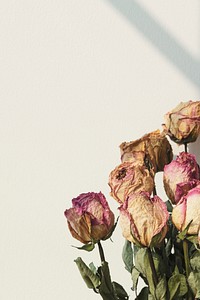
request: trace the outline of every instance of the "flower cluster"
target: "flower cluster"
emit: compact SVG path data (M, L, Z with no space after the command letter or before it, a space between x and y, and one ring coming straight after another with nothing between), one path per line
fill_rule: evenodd
M120 145L121 163L110 172L108 184L109 184L111 197L115 199L118 206L119 216L119 224L125 241L122 256L125 267L131 274L133 284L131 289L135 291L136 299L169 300L190 300L200 298L200 169L195 156L188 152L187 144L195 142L200 133L200 101L182 102L175 108L164 116L163 131L155 130L134 141L124 142ZM117 225L114 220L115 218L104 195L100 193L89 192L80 195L72 201L72 207L65 211L69 229L73 237L84 244L81 249L92 251L97 243L101 260L100 268L89 267L79 258L75 261L88 287L93 289L105 300L122 300L129 299L129 295L120 284L111 280L110 270L103 251L101 241L110 238ZM161 199L156 190L156 172L163 172L163 187L166 194L166 199ZM170 139L180 145L184 145L184 150L174 157ZM145 285L138 295L137 287L139 276L143 279Z

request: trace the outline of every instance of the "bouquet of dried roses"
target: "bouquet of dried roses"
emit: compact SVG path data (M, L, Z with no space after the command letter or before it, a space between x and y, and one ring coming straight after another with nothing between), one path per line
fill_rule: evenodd
M145 300L200 299L200 169L194 155L188 152L188 143L195 142L200 132L200 101L190 101L185 103L181 102L177 107L165 115L162 132L158 130L145 135L140 139L130 142L125 142L120 145L121 155L121 164L111 171L109 178L110 194L117 202L119 206L119 216L116 221L113 213L110 209L104 194L91 192L82 194L72 200L72 207L66 210L65 214L70 232L74 238L84 244L80 248L90 252L98 245L102 265L96 268L92 262L88 267L79 256L75 261L77 266L88 288L92 289L105 300L124 300L130 297L120 283L112 281L108 263L105 258L101 241L109 239L116 228L118 219L125 241L122 253L123 262L132 279L132 287L138 300ZM157 194L155 182L155 176L157 172L163 172L163 185L166 195L166 199L161 199ZM184 145L184 150L174 157L169 139L180 145ZM138 292L138 281L140 277L144 282L144 287Z

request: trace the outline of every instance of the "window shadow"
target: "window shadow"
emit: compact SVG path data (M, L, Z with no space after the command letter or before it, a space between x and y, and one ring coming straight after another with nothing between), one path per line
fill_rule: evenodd
M183 48L181 44L171 35L139 4L134 0L105 0L114 6L119 12L151 42L161 53L195 85L200 89L200 61L191 55L187 50Z

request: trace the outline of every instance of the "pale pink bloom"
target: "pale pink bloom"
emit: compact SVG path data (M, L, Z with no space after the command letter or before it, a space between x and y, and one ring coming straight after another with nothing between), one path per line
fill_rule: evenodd
M172 220L174 224L178 230L183 231L190 222L192 221L192 222L189 227L188 234L190 234L194 235L199 234L200 222L200 186L198 186L188 191L187 195L183 196L176 206L173 208L172 215Z
M85 193L81 194L76 198L72 199L72 208L65 210L65 216L66 216L69 229L73 237L85 244L92 241L97 241L105 238L109 233L113 227L114 223L114 214L110 209L107 202L105 196L101 193L88 192L90 193Z
M196 161L195 156L189 153L182 152L177 156L178 157L169 164L164 167L163 179L164 185L165 190L167 195L172 202L174 204L175 204L180 200L181 196L185 194L189 189L194 187L197 183L200 177L199 171L199 167Z
M131 242L144 246L148 247L152 246L155 247L159 247L159 245L166 235L168 228L167 223L169 216L165 203L161 200L158 196L150 197L149 193L143 192L138 193L134 193L130 194L122 206L119 208L120 212L120 224L122 229L122 233L125 238Z
M191 100L187 102L182 102L171 111L169 112L164 116L165 122L163 125L164 130L169 137L174 141L179 144L194 142L197 138L200 132L200 101L191 101Z
M110 174L109 179L109 183L108 183L111 189L111 196L121 204L124 202L128 195L132 192L146 191L150 193L152 193L154 186L154 179L152 173L145 167L146 166L138 165L134 162L124 162L114 169Z

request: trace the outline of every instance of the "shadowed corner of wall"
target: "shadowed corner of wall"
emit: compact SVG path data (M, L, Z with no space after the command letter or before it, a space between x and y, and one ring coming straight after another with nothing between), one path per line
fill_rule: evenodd
M139 30L163 55L197 87L200 88L200 61L194 57L171 35L143 8L139 3L134 0L104 0L109 3L125 17L129 22L133 26Z

